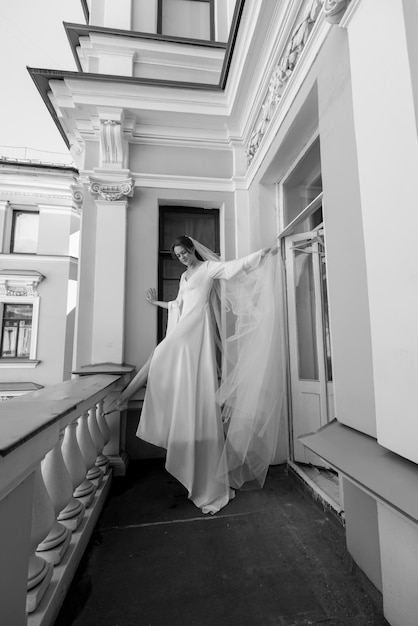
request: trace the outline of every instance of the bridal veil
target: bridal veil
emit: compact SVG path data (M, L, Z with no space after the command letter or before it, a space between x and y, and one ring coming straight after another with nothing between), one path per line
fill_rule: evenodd
M284 361L282 301L283 291L280 255L267 254L257 267L226 281L215 281L211 297L212 310L218 346L221 354L221 380L216 399L221 408L225 432L224 461L219 467L228 467L228 476L217 476L224 480L228 479L232 488L263 486L270 463L281 463L285 458L287 444L285 422L285 365ZM204 260L219 261L217 255L197 241L192 239L196 250Z

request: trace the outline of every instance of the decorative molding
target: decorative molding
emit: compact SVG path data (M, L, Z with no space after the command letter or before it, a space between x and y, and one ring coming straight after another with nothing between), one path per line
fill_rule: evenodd
M124 196L128 197L132 197L134 189L134 181L132 177L118 182L114 181L108 181L90 176L90 182L89 189L91 193L100 195L98 196L107 201L116 201L121 200Z
M107 120L100 120L100 135L101 157L101 167L107 164L118 165L122 165L122 129L121 121Z
M126 116L124 109L111 109L98 112L98 118L93 117L91 121L98 135L100 144L100 168L106 169L119 170L126 168L128 163L129 149L129 138L132 134L134 120Z
M71 185L72 197L72 198L78 209L80 209L82 206L84 198L81 186L77 185Z
M10 271L4 270L0 272L0 297L8 296L15 297L38 297L38 284L46 277L37 271L9 270Z
M44 198L58 200L56 199L62 200L66 200L71 201L72 197L71 195L67 194L56 195L39 193L24 192L16 191L10 191L7 189L1 189L1 195L14 196L30 197L37 198Z
M282 57L276 65L271 75L267 92L254 125L245 151L248 165L250 164L258 149L281 99L285 88L305 47L314 26L322 10L327 22L335 24L340 21L351 0L311 0L304 17L291 34L289 42Z
M328 22L332 24L338 24L341 20L349 4L350 0L324 0L324 14Z

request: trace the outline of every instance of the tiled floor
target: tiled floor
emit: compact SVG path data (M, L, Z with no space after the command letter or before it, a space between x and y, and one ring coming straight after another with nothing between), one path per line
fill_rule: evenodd
M387 623L382 616L379 594L355 567L345 549L344 529L331 513L323 513L287 474L284 467L271 468L263 490L238 492L236 498L216 516L205 516L188 500L182 487L165 472L161 460L132 464L127 477L115 479L110 497L88 551L54 626L298 626L311 624L337 626L382 626Z

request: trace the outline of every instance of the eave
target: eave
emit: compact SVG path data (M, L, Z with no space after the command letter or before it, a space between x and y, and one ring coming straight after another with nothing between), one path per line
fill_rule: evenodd
M222 49L228 50L228 44L201 40L195 40L178 37L168 37L163 35L118 29L88 25L84 25L64 22L63 24L67 35L75 62L79 71L84 72L77 53L77 49L80 45L80 38L89 36L91 34L95 34L118 37L127 39L144 40L168 43L178 43L193 47L200 47Z
M218 85L221 89L225 89L241 18L245 2L245 0L237 0L235 7L227 44L201 40L194 40L178 37L169 37L159 34L108 28L91 25L89 23L89 10L86 0L81 0L86 21L86 25L77 24L64 22L64 26L77 67L80 72L83 72L77 52L77 48L80 44L80 37L85 37L92 33L101 34L110 36L177 43L210 48L225 49L225 54Z
M219 85L205 84L174 81L156 80L147 78L141 78L126 76L98 74L61 70L55 70L26 67L56 125L68 148L70 148L69 141L59 119L55 109L49 97L50 88L49 83L52 80L56 81L70 79L75 79L79 81L93 81L103 83L110 83L151 86L156 87L168 87L189 90L197 90L217 92L222 92L223 90Z

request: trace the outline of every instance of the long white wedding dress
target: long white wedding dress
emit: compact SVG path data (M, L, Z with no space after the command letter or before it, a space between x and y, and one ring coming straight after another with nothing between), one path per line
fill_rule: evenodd
M166 469L187 488L190 500L205 513L217 513L235 494L230 487L228 473L228 459L225 453L225 437L220 408L216 400L218 385L214 335L215 331L210 305L210 296L214 281L231 279L241 273L250 272L260 265L262 255L260 251L240 259L228 262L204 261L188 280L184 272L181 276L178 295L175 301L170 302L166 337L155 349L150 366L144 403L137 433L138 437L154 445L166 448Z

